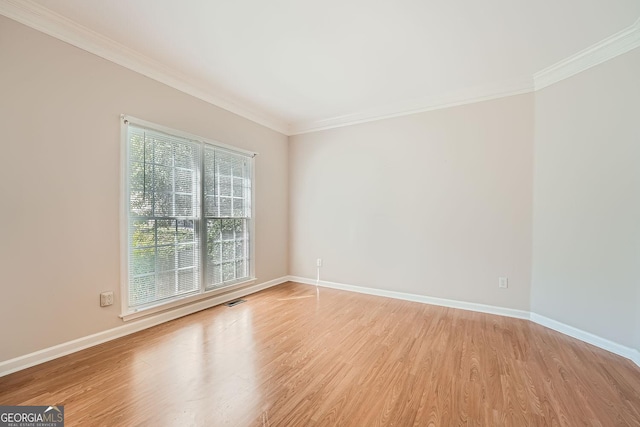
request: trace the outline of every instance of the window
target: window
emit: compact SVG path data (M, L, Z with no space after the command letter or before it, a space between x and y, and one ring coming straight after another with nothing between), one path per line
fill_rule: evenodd
M252 178L253 154L228 147L123 115L124 171L124 223L126 230L126 259L124 263L123 310L124 315L236 285L252 281Z

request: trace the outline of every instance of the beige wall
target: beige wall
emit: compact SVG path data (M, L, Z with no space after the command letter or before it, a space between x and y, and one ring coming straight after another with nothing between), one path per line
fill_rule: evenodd
M120 114L124 113L260 153L256 161L256 272L259 283L286 275L288 258L287 213L287 137L175 90L0 16L0 117L2 164L0 168L0 193L2 197L0 259L0 361L121 325L119 304L106 308L98 307L99 291L112 290L119 294L119 210Z
M535 93L302 135L287 137L42 34L0 16L0 122L3 164L0 168L0 272L0 361L122 325L119 305L98 308L98 293L110 289L119 292L119 177L120 135L119 114L123 113L261 153L256 162L256 271L259 283L289 274L315 278L315 258L323 258L322 280L532 311L622 344L640 349L640 167L640 79L639 49ZM497 276L509 276L509 290L497 289Z
M536 93L535 130L534 250L532 286L532 311L627 346L640 348L640 48Z
M322 280L525 310L529 309L530 287L533 136L533 94L528 94L474 104L290 137L290 271L292 275L316 278L315 259L323 257ZM498 289L498 276L509 276L509 290Z

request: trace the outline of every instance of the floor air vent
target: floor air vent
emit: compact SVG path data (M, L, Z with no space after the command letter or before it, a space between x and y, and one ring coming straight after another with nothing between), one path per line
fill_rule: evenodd
M246 300L240 299L235 299L237 300L230 301L224 304L225 305L229 307L232 307L242 303L246 302Z

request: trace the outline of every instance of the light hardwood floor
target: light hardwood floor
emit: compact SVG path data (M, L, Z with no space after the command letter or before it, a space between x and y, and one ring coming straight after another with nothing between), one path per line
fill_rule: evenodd
M322 425L371 426L528 426L563 425L640 426L640 369L630 361L527 321L340 291L292 283L287 283L247 297L247 302L231 308L220 306L1 378L0 404L65 404L66 426L318 426Z

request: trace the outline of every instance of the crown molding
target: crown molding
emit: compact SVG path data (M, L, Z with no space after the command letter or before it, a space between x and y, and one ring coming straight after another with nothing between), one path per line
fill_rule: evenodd
M0 0L0 14L84 50L190 95L288 136L319 131L468 104L537 91L618 56L640 46L640 18L625 29L583 50L536 73L532 76L494 84L468 88L439 97L423 98L367 110L319 120L305 121L290 124L263 111L259 111L221 94L202 88L202 84L194 81L185 75L102 35L48 9L30 0Z
M468 104L532 92L534 91L533 81L531 77L524 77L490 85L472 87L457 91L441 97L423 98L404 103L399 103L357 113L344 115L321 120L295 123L290 126L290 135L297 135L340 127L397 117Z
M296 135L407 115L446 108L468 104L536 91L544 88L630 51L640 46L640 18L630 26L581 51L562 60L536 73L530 78L525 77L508 82L504 82L489 86L481 86L464 90L444 97L418 100L410 103L391 105L358 113L344 115L316 121L301 122L292 124L290 130L290 135Z
M133 50L117 42L52 11L30 0L0 0L0 14L39 31L117 64L190 95L276 131L287 135L289 130L288 124L261 111L256 110L220 95L204 89L185 75Z
M607 61L632 50L640 46L640 18L630 26L577 53L566 58L534 74L534 82L535 90L539 90Z

